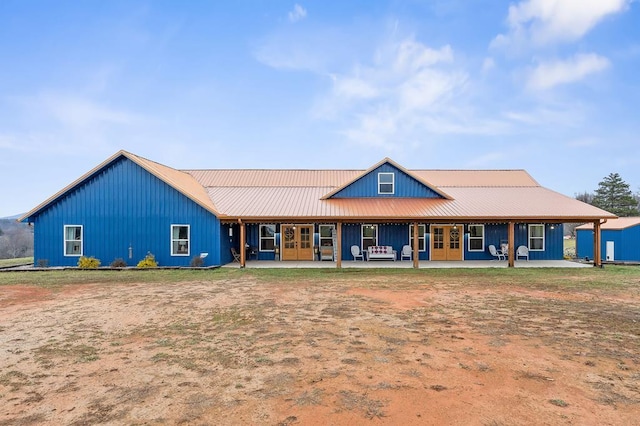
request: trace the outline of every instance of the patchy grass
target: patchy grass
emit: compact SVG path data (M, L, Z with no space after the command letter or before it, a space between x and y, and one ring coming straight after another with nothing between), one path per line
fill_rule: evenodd
M0 268L5 267L9 267L28 264L33 264L35 258L31 257L23 257L23 258L1 259L0 260Z
M497 281L502 285L523 286L540 289L574 289L579 291L591 288L627 289L640 287L640 266L620 266L608 265L604 268L492 268L472 269L466 268L454 269L338 269L334 268L318 269L234 269L230 268L210 269L156 269L90 270L81 270L7 271L0 274L0 285L13 284L30 284L47 287L81 283L174 283L184 282L232 280L251 278L267 283L304 282L320 280L341 283L355 283L373 288L383 288L404 289L432 283L454 280L470 281L479 286L494 287Z
M430 407L447 407L433 423L473 424L476 412L492 412L484 424L507 424L506 418L554 418L560 411L580 423L629 424L640 402L640 267L589 269L308 270L262 269L13 272L0 274L0 284L14 284L0 292L0 327L7 349L0 363L0 424L27 424L32 419L61 424L123 423L128 424L302 424L323 420L328 424L353 424L369 421L409 425L425 418ZM516 404L514 394L543 404ZM570 405L560 398L571 394Z

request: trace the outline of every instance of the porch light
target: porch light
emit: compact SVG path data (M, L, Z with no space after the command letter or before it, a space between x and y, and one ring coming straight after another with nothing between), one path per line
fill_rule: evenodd
M228 232L229 237L233 237L233 229L230 225Z

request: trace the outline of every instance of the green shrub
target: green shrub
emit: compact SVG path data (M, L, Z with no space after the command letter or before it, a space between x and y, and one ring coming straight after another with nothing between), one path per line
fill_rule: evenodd
M138 262L137 267L140 268L154 268L158 266L158 263L157 263L153 254L149 252L145 257L145 258Z
M95 269L99 267L101 263L100 260L99 260L92 256L91 257L81 256L77 262L77 266L82 269Z
M110 265L110 267L115 268L123 267L127 267L127 263L121 258L116 258Z
M204 265L204 261L200 256L196 256L192 258L190 264L191 267L201 267Z

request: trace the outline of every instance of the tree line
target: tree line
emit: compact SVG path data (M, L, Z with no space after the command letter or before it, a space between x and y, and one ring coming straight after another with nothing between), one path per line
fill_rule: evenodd
M624 181L618 173L609 173L599 184L597 189L592 193L586 192L576 195L576 199L595 206L621 217L640 216L640 192L633 193L630 188L629 184Z

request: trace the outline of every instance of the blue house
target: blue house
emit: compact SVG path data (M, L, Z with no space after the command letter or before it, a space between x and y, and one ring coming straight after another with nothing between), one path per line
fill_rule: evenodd
M640 262L640 217L622 217L615 219L610 219L605 223L601 225L600 252L602 255L600 259L611 262ZM577 257L584 258L586 257L593 258L594 248L594 228L593 224L585 224L576 228L576 251Z
M188 266L194 257L204 257L206 265L220 265L238 260L243 266L253 259L275 261L332 259L339 268L343 260L353 260L353 249L365 259L411 260L416 268L420 261L493 260L492 248L502 249L511 267L515 262L517 246L527 248L530 260L563 259L562 222L592 222L597 229L602 220L616 218L612 214L542 187L525 170L408 170L387 158L365 170L177 170L125 151L120 151L20 218L34 225L36 263L46 263L51 266L75 266L80 256L95 256L105 265L120 257L133 266L148 253L152 253L161 266Z

